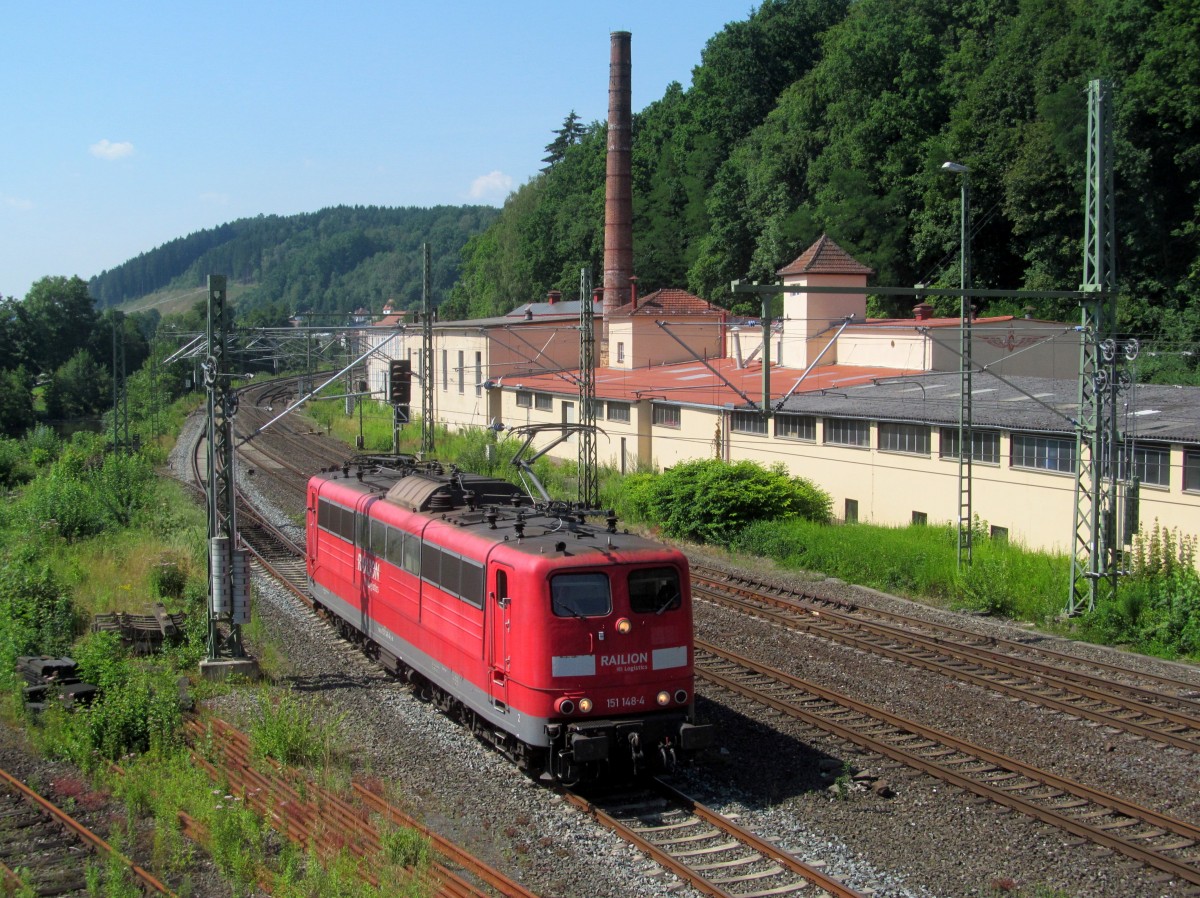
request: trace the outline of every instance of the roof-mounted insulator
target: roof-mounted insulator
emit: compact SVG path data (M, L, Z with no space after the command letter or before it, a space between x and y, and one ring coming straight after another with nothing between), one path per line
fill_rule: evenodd
M498 517L498 511L493 507L488 510L485 515L485 519L489 525L489 529L497 529L496 524Z
M618 520L614 509L608 509L606 520L607 528L607 533L614 534L618 531L616 527Z
M566 544L563 540L555 543L555 551L561 553L566 553Z

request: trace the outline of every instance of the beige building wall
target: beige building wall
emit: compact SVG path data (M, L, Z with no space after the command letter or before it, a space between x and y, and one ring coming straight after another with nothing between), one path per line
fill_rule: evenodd
M997 325L977 325L972 328L972 360L976 370L986 365L1002 376L1032 376L1074 380L1078 375L1080 360L1080 336L1072 327L1059 323L1019 319ZM946 371L959 371L961 338L959 328L932 328L931 370Z
M692 361L694 355L704 358L718 357L724 353L724 323L716 316L691 315L670 317L636 316L610 319L608 326L609 367L626 370ZM656 323L662 320L675 339Z
M1079 361L1079 335L1064 324L1023 320L993 324L977 324L972 330L972 361L976 369L985 366L1004 376L1032 376L1071 379L1077 376ZM906 370L957 371L960 367L961 332L959 328L940 326L921 331L919 321L910 325L848 327L835 345L838 364ZM836 353L832 349L823 362Z
M784 335L780 363L787 367L805 368L816 358L832 339L838 322L852 314L859 322L866 319L865 275L845 275L822 274L784 277L784 285L862 288L863 294L784 293ZM838 363L840 346L834 346L821 360L821 365Z

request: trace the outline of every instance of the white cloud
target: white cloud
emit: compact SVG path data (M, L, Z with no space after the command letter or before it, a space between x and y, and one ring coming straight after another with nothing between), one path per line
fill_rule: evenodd
M478 200L503 200L511 191L514 178L497 170L473 180L469 193L470 198Z
M21 212L29 211L34 208L33 202L27 199L2 195L2 199L5 206Z
M131 142L111 142L105 138L90 146L89 150L92 155L98 158L110 161L115 161L133 155L134 147Z

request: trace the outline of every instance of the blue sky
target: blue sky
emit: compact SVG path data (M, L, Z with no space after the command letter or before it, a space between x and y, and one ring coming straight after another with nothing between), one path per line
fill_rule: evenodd
M610 0L606 3L537 2L261 2L98 3L13 3L4 11L5 48L0 57L0 295L21 298L42 275L79 275L85 279L174 238L245 216L307 212L337 204L414 205L485 203L496 205L539 170L546 145L572 108L587 122L606 118L610 31L632 32L634 110L659 98L672 80L687 86L708 37L752 12L748 0Z

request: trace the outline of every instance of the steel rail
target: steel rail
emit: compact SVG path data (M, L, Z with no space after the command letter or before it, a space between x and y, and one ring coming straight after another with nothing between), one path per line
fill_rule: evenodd
M707 871L693 867L648 836L656 830L650 828L638 829L619 819L595 801L570 790L560 790L560 794L567 802L642 851L696 890L714 898L737 898L748 895L770 894L783 895L799 893L812 883L834 898L863 898L862 893L856 891L814 867L799 861L787 853L737 825L727 818L697 802L660 780L656 780L646 794L656 795L711 826L714 831L712 836L727 836L742 844L748 851L764 860L778 864L798 878L798 882L775 886L762 892L746 892L745 887L754 877L725 876L722 881L706 875ZM738 891L728 891L721 886L739 884L744 888ZM728 865L711 864L715 870L728 872ZM680 843L693 845L696 837L688 837ZM687 824L671 824L676 830ZM704 858L712 855L698 854Z
M144 887L162 895L175 896L168 887L149 872L111 847L105 840L4 770L0 770L0 780L15 793L94 850L106 857L114 859L127 868L130 872Z
M1196 709L1200 714L1200 684L1161 675L1137 671L1122 665L1094 659L1085 659L1066 653L1016 640L986 635L960 627L944 624L936 624L920 618L875 608L866 608L852 603L825 599L799 591L770 585L747 577L737 576L701 565L692 567L692 575L716 585L729 584L778 601L820 606L825 614L829 608L848 614L864 614L907 627L913 627L951 635L957 639L986 643L1018 656L1040 656L1050 662L1061 676L1073 676L1072 667L1080 667L1157 684L1158 692L1103 680L1115 689L1127 690L1131 695L1145 695ZM1162 690L1172 690L1186 695L1168 695ZM1097 681L1096 677L1081 673L1090 681Z
M225 764L219 769L197 755L195 761L215 778L226 777L233 788L240 791L248 804L270 821L271 825L295 843L308 847L316 844L327 858L332 856L334 843L361 858L369 858L383 851L383 841L368 816L371 811L381 814L390 823L413 828L429 838L435 855L475 876L501 895L523 898L537 898L534 894L420 824L403 822L410 819L379 796L354 783L355 794L365 799L365 808L357 808L329 790L307 779L301 772L267 759L273 775L255 768L251 760L251 747L246 735L223 720L213 718L189 721L188 730L194 738L207 738L206 724L212 727ZM491 893L480 890L443 862L434 859L424 877L438 895L489 898ZM373 872L363 868L359 876L377 887L381 884ZM331 828L339 835L340 839L327 839Z
M1105 847L1191 883L1200 885L1200 866L1173 858L1161 852L1189 848L1200 842L1200 827L1149 809L998 754L770 668L697 639L697 676L733 693L765 705L834 736ZM744 684L713 668L713 661L705 661L700 653L707 653L730 667L781 684L867 718L872 725L886 724L891 732L918 737L923 744L914 743L912 749L930 750L944 759L948 750L982 760L991 768L976 773L1005 777L998 786L951 768L946 761L922 757L908 747L895 745L836 720L831 720L791 701ZM1178 839L1159 850L1139 845L1106 831L1125 827L1135 820L1151 828L1150 832L1138 832L1135 838L1147 839L1172 834ZM1073 797L1056 809L1015 794L1035 788L1011 781L1018 776L1051 791L1038 799L1059 802L1064 795ZM1126 818L1099 826L1085 821L1106 817ZM1079 810L1087 805L1093 806L1072 817L1064 810ZM963 767L965 762L959 759L954 766Z
M1126 694L1128 690L1106 688L1098 678L1086 678L1086 682L1077 682L1085 675L1066 676L1066 672L1029 660L987 650L982 646L961 644L854 617L834 610L811 611L786 600L745 590L748 601L721 589L695 584L693 591L712 601L869 652L1049 707L1059 712L1083 718L1191 752L1200 752L1200 718L1181 711L1175 711ZM1038 686L1051 688L1108 706L1113 710L1101 710L1048 694ZM1119 715L1120 711L1172 727L1166 729ZM1151 699L1172 699L1144 689L1140 691ZM990 670L1010 680L998 679L980 671ZM871 636L893 642L891 646L881 644Z

